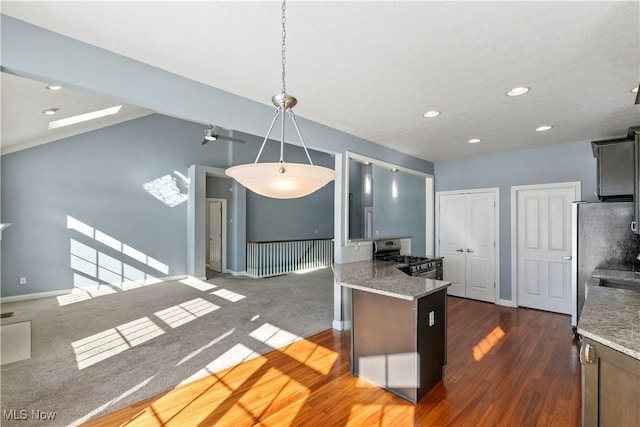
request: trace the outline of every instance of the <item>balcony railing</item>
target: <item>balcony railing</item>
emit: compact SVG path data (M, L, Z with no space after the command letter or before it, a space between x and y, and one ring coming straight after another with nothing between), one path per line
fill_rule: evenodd
M282 241L264 241L260 242L252 241L247 241L247 275L251 277L268 277L293 272L330 266L333 261L333 238L325 239L292 240Z

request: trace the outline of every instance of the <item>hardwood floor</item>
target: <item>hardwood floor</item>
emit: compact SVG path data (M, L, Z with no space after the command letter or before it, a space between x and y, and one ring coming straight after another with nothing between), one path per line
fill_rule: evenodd
M222 425L245 426L255 425L268 426L303 425L316 426L379 426L578 426L580 422L580 367L577 344L572 335L569 316L526 309L514 309L448 296L448 362L443 380L415 406L351 375L339 332L329 330L163 394L138 403L88 423L89 426L201 426Z

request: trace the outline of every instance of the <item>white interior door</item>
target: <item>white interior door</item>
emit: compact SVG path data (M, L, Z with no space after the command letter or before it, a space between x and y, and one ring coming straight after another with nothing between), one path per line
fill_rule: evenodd
M443 266L443 274L444 280L452 282L447 294L455 296L466 297L465 280L466 269L465 264L465 211L464 203L465 199L463 194L444 194L439 196L439 254L444 257Z
M576 189L573 185L569 187L518 189L517 194L517 277L518 305L567 314L571 314L571 260L571 203L576 199Z
M209 268L218 272L222 272L222 203L218 201L211 201L209 204L209 229L208 260Z
M472 193L465 195L465 218L466 228L465 264L466 270L465 277L466 297L489 302L495 302L495 197L493 193Z

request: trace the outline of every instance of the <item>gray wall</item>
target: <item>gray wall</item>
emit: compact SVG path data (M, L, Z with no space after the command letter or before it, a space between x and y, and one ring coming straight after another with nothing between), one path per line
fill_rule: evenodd
M229 144L221 141L204 146L200 145L203 125L155 114L91 132L2 156L2 221L14 223L2 240L4 268L2 272L2 297L66 289L80 283L139 280L143 274L159 277L186 274L187 184L181 180L191 163L226 168L230 157L243 163L249 160L240 152L231 157ZM318 227L322 237L333 237L333 186L310 197L298 199L288 205L247 192L247 223L238 226L253 229L255 234L274 232L272 239L305 238L316 236L309 227ZM241 216L234 210L229 189L233 184L233 180L207 177L206 196L228 199L228 232L234 227L229 219ZM228 267L234 271L244 271L244 260L237 248L245 246L244 229L227 235ZM106 244L100 232L169 266L167 270L159 270ZM161 201L144 189L146 185L163 176L166 181L160 189L173 189L167 195L178 199ZM67 225L74 219L94 229L90 237ZM248 135L241 135L247 142L245 152L257 153L258 138ZM299 148L287 145L284 153L297 161ZM311 155L331 164L331 156L311 151ZM19 285L19 277L27 277L27 285ZM317 217L316 222L306 220Z
M299 240L303 239L334 238L334 182L331 182L318 191L302 198L281 200L264 197L251 191L247 191L247 241ZM284 151L284 162L308 163L308 159L302 148L297 146L286 145ZM278 162L280 154L280 142L269 140L266 145L261 158L265 162ZM310 156L314 164L334 169L334 158L328 154L309 149ZM261 144L262 140L252 135L242 134L244 138L257 144ZM245 158L245 162L253 162L258 151L253 149L250 160Z
M581 182L582 197L583 201L596 201L595 191L596 181L596 161L592 153L590 142L580 142L540 148L453 161L435 163L435 191L444 191L496 187L500 190L500 298L511 301L511 186L577 181Z
M360 238L364 238L363 203L363 196L365 192L363 187L364 171L364 165L352 159L349 159L348 196L348 235L350 239Z
M228 178L224 178L207 176L206 181L206 198L216 198L229 200L231 192L230 190L232 187L232 179Z
M411 236L411 254L416 255L425 255L426 211L426 183L424 177L402 172L392 172L388 169L373 165L373 198L374 214L373 218L374 236L378 233L380 237L387 236ZM392 196L392 184L395 179L397 184L397 197Z
M163 176L175 188L168 195L185 199L187 187L178 174L186 177L189 164L206 163L212 166L226 167L227 153L224 145L216 150L200 145L202 125L159 115L151 115L142 118L2 156L2 221L14 223L2 240L4 268L2 272L2 296L7 296L71 288L77 278L69 263L79 261L72 257L71 239L96 251L111 263L103 272L100 260L80 273L87 279L95 280L102 270L103 278L123 273L113 268L136 269L156 277L185 273L186 223L186 203L169 206L145 190L144 186ZM97 232L103 233L167 265L169 270L161 272L97 240ZM87 236L67 226L68 216L94 228L94 237ZM19 277L27 277L27 285L18 285ZM165 182L164 189L172 189Z

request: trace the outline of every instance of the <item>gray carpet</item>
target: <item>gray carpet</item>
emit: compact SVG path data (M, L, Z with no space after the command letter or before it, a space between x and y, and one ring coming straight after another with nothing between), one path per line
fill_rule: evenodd
M219 274L206 282L195 283L194 287L178 282L163 283L125 291L119 290L61 306L57 297L3 304L1 312L14 311L14 317L3 320L3 324L32 320L32 359L1 366L1 425L76 425L173 388L180 383L239 362L255 354L263 354L297 336L306 337L332 327L333 279L330 268L301 275L293 274L265 279L236 278ZM24 421L7 421L6 410L26 410L29 418ZM56 412L55 420L48 422L32 420L32 411ZM217 287L207 289L209 283Z

